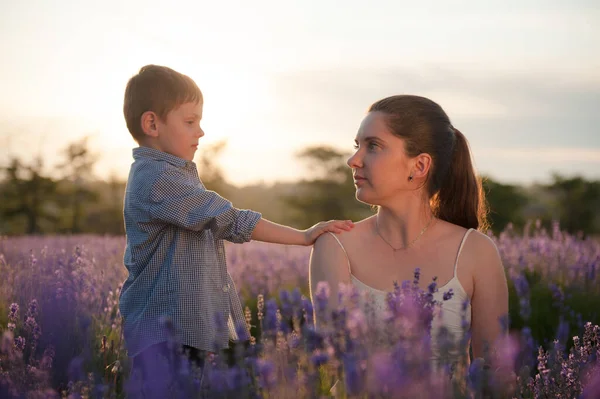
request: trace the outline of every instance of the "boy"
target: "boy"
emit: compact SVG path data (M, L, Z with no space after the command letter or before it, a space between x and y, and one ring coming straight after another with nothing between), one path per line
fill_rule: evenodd
M188 357L201 366L204 353L228 347L229 340L245 341L249 339L238 294L227 270L223 240L239 243L254 240L293 245L312 245L320 234L329 231L338 233L353 228L350 221L322 222L304 231L268 222L257 212L235 209L231 203L214 192L206 190L199 178L193 159L199 140L204 134L200 124L203 108L202 92L192 79L167 67L149 65L143 67L127 84L124 101L124 114L128 129L140 147L133 149L134 160L129 174L124 202L124 216L127 240L124 262L129 274L120 294L120 311L123 317L124 336L129 355L145 375L144 364L152 364L149 353L167 353L167 342L174 337L177 344L186 349ZM217 327L217 318L227 325L227 329Z

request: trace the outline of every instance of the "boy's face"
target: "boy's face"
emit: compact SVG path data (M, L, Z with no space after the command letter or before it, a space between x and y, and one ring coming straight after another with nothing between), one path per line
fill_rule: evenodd
M203 102L198 103L185 103L169 112L165 121L158 119L156 127L158 132L157 143L159 147L158 149L162 151L192 162L195 153L198 147L198 140L205 134L199 124L202 118L203 106Z

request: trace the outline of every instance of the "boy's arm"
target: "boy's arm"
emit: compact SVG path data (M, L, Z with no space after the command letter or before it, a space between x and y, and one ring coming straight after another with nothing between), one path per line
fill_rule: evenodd
M352 221L333 221L321 222L306 230L300 230L286 226L277 224L261 218L257 224L251 236L253 240L275 243L293 245L312 245L319 236L326 232L331 232L338 233L350 230L353 226Z
M216 238L223 239L238 243L250 241L252 232L261 217L260 213L248 210L241 210L233 207L231 202L214 192L192 183L179 169L168 169L159 176L152 186L150 196L150 216L155 219L190 230L198 231L209 229Z
M338 233L344 230L350 230L353 226L351 221L335 221L321 222L306 230L298 230L290 227L279 225L261 218L261 214L250 210L241 210L233 207L232 203L214 192L193 184L189 180L182 172L176 169L169 169L158 177L151 190L150 216L154 218L186 229L198 231L209 228L215 237L237 243L247 242L252 239L266 242L296 245L312 245L318 236L328 231Z

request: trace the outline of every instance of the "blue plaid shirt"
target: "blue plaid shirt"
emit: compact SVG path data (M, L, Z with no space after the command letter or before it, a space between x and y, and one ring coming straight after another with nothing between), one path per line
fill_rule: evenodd
M151 345L166 341L170 334L165 327L165 320L171 320L175 337L179 343L212 352L228 345L230 339L249 339L241 304L236 288L227 270L223 240L239 243L250 241L252 232L261 217L260 213L234 208L231 203L214 192L206 189L200 180L194 163L152 148L140 147L133 150L133 162L128 179L124 202L124 217L127 240L123 263L130 273L121 290L119 308L123 318L124 335L129 356L134 356Z

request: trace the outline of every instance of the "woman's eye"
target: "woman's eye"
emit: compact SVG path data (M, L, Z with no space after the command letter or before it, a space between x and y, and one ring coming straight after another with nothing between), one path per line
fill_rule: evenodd
M356 144L354 144L353 147L355 150L358 150L359 146Z

